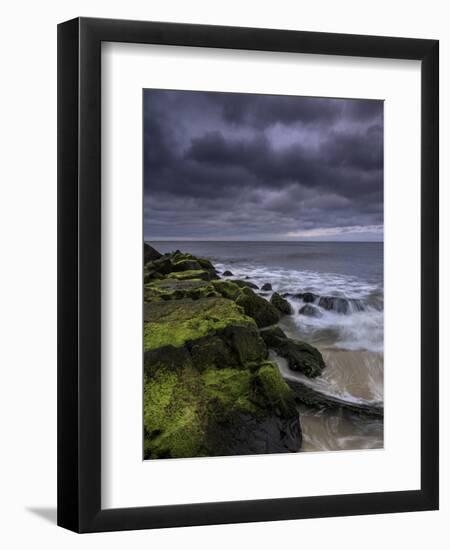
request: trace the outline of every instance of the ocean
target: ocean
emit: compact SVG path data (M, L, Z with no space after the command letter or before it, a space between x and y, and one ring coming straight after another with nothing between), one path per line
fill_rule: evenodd
M294 242L154 241L146 241L162 253L179 250L210 259L220 274L228 270L233 272L229 279L246 279L258 285L260 294L269 299L272 291L263 292L260 287L269 282L273 290L284 295L293 308L293 315L283 317L279 324L289 337L308 342L317 347L323 355L327 366L319 378L312 380L289 370L282 358L273 356L284 377L300 381L324 393L357 403L383 403L383 381L384 377L383 346L384 303L383 292L383 242ZM302 451L327 451L383 447L383 421L360 418L345 412L321 411L300 407L301 422L304 439ZM305 305L313 308L318 316L310 316L300 312Z

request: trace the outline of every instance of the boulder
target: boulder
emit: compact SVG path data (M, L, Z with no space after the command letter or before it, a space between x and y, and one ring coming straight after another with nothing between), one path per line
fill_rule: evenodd
M154 300L144 305L144 458L171 458L299 451L302 439L299 419L292 390L286 384L276 366L267 360L267 347L260 335L254 320L245 314L243 308L228 297L200 297L196 301L189 298ZM187 285L187 281L170 281L151 283L162 292L200 290L205 287ZM241 289L229 281L213 281L205 286L229 294L251 292L251 289Z
M344 410L356 415L375 418L383 418L384 414L384 406L382 402L375 402L371 401L365 402L360 402L353 400L347 400L338 396L333 396L322 392L309 386L304 383L297 380L285 380L294 392L296 401L311 407L316 407L321 410L326 409L339 409Z
M280 313L290 315L288 314L292 314L292 308L289 302L279 294L276 292L274 292L270 300L270 303L276 307Z
M306 304L299 309L299 314L311 317L319 318L323 316L322 312L316 307L310 304Z
M319 300L318 305L324 309L328 311L334 311L338 313L345 314L349 313L349 306L348 302L345 298L325 296L321 296Z
M275 348L279 346L282 342L287 339L286 335L279 326L275 326L264 330L261 330L260 333L267 346L271 348Z
M194 300L186 299L151 302L144 304L144 352L170 346L175 347L190 346L193 341L197 341L208 336L220 334L222 339L234 343L233 352L241 357L243 362L259 360L266 357L266 347L259 335L254 320L245 315L245 312L232 301L221 297L213 297ZM236 342L240 341L234 332L240 332L245 340L248 351L248 356L242 356L241 345L237 346Z
M233 282L240 287L247 287L256 290L258 290L259 287L255 284L249 281L245 280L234 280Z
M245 285L239 286L236 281L212 281L212 287L220 293L224 297L233 301L237 304L242 307L245 314L255 320L258 327L261 328L275 324L279 321L280 317L279 311L269 302L256 294L249 288Z
M306 376L312 378L319 376L325 366L323 358L318 349L306 343L288 338L282 330L278 327L272 327L262 331L260 333L267 346L273 349L280 356L286 358L289 368L294 371L300 372Z
M233 274L231 271L227 270L225 271L224 271L222 275L225 276L229 277L234 275Z
M255 320L258 327L261 328L276 324L280 320L280 315L277 309L273 305L263 298L254 293L250 288L246 288L244 287L236 300L236 304L240 305L246 314Z
M208 271L201 269L197 270L191 270L175 272L171 272L167 274L167 278L171 279L169 278L180 280L198 280L209 281L213 279L217 279L219 277L210 271Z
M233 281L218 280L216 281L212 281L211 285L220 295L227 299L235 301L241 294L241 288Z
M203 272L208 274L207 276L203 274L201 277L205 280L219 279L214 267L209 260L199 258L187 253L182 253L178 250L172 253L161 255L145 262L144 271L144 281L148 282L154 279L162 278L173 273L187 273L181 277L185 279L194 278L194 272Z
M261 290L266 291L271 291L272 289L272 285L269 283L265 283L261 288Z
M161 254L155 249L151 246L146 243L145 242L143 246L144 258L144 264L150 261L153 261L158 259L161 258L162 254Z
M194 300L204 297L218 297L221 295L210 285L209 281L186 279L188 280L182 280L175 278L154 279L144 285L144 302L166 300L176 300L184 298L190 298Z
M300 424L293 393L282 378L274 363L266 362L253 369L211 368L201 371L191 368L174 371L160 369L150 378L146 377L144 385L144 459L255 454L299 451L302 440Z
M364 311L365 307L361 299L330 296L321 296L318 301L318 306L328 311L332 311L336 313L343 314L350 314L356 312Z
M309 292L304 292L306 293L301 293L295 294L295 297L303 300L304 303L312 303L316 301L319 297L319 296L313 293Z
M194 271L195 270L203 270L202 265L201 267L200 263L193 259L184 259L174 262L172 262L172 272Z

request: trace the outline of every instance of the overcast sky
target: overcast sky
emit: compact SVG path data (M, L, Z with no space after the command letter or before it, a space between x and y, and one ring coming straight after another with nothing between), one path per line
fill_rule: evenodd
M144 237L149 240L363 240L383 240L383 103L379 101L182 91L144 90Z

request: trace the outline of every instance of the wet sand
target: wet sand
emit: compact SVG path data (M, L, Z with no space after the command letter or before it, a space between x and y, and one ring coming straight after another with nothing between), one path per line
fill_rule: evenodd
M323 393L341 398L354 403L383 403L383 354L378 352L321 349L326 365L322 375L315 379L309 379L303 375L291 371L283 358L275 357L281 372L285 378L299 381ZM363 417L344 410L322 410L301 405L299 409L300 418L303 434L302 451L327 451L383 448L383 420Z

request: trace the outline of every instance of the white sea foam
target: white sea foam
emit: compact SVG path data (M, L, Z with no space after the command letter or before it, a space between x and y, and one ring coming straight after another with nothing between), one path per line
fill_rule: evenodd
M285 269L269 269L262 267L236 264L232 266L218 263L217 267L220 272L230 269L234 273L230 279L247 279L260 287L265 283L270 283L273 290L281 294L290 293L286 298L290 303L294 312L292 316L283 318L282 325L293 337L302 338L312 343L336 349L383 352L383 295L382 288L353 276L331 273L321 273L310 271L301 271ZM348 315L319 307L320 316L316 318L298 313L305 303L303 299L294 295L309 292L321 297L348 298ZM311 305L318 306L319 298ZM266 293L265 297L270 299L270 293ZM357 311L361 305L364 311ZM351 300L358 300L353 304Z

